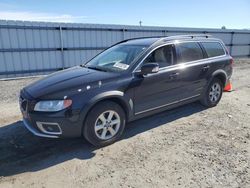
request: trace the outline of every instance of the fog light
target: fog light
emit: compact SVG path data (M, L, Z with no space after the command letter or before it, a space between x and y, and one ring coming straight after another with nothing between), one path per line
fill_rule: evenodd
M61 128L60 127L58 123L50 122L36 122L38 128L44 133L48 134L52 134L57 135L62 134Z

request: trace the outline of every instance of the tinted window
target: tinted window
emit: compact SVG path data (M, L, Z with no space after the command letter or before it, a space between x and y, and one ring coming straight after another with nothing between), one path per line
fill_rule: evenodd
M207 53L208 57L213 57L223 55L225 54L224 50L220 43L216 42L203 42L201 43L205 49L206 53Z
M201 49L198 43L194 42L190 42L186 43L180 43L176 45L178 53L178 63L193 61L198 60L203 58L203 54Z
M174 50L173 45L166 45L168 46L161 47L152 52L145 60L144 63L158 63L160 68L163 67L165 67L173 64L174 58Z

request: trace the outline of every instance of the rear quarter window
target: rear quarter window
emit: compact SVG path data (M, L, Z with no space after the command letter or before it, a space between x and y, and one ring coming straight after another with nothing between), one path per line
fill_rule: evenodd
M205 50L209 58L212 57L220 56L225 54L225 52L222 46L219 42L201 42L201 43Z
M177 63L181 63L193 61L203 59L203 54L202 50L200 46L197 42L184 42L186 43L182 43L176 44L176 45L178 56L178 58Z

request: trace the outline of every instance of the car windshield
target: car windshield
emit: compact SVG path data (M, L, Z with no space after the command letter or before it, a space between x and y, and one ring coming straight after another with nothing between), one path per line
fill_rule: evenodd
M119 44L121 45L116 45L106 50L100 54L95 57L86 64L84 65L85 67L94 69L102 71L106 71L121 72L127 70L131 64L134 59L148 47L149 46L143 45L133 45Z

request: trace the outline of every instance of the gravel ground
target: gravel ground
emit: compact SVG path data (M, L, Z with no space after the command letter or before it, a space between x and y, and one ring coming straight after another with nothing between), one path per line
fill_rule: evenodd
M241 59L235 61L233 80L234 91L229 93L224 93L221 101L218 106L207 110L198 103L193 103L140 120L131 123L127 126L122 140L112 145L99 149L95 148L82 139L69 139L53 140L35 137L24 128L20 119L17 97L19 90L25 85L35 80L35 78L12 81L0 81L0 169L0 186L5 188L12 187L102 187L217 187L250 187L250 76L250 59Z

